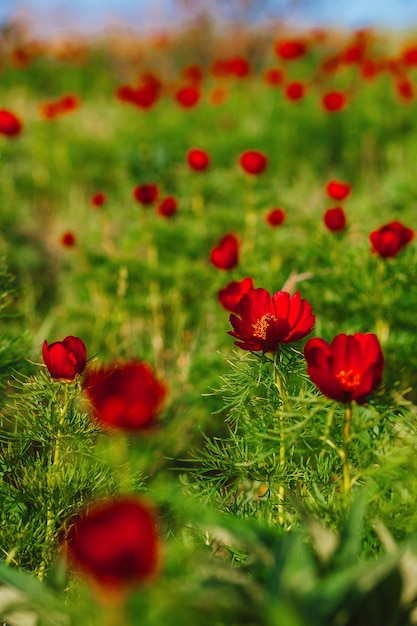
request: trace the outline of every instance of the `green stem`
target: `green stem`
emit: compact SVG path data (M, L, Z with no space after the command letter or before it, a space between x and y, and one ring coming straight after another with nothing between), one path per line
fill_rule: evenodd
M343 476L344 492L345 496L349 496L351 489L351 481L348 450L348 445L350 433L350 429L352 414L352 402L347 402L345 409L345 420L343 434Z
M285 434L285 427L282 409L279 413L279 426L280 438L279 461L279 466L281 472L283 475L286 461ZM277 357L278 353L276 352L274 356L274 381L278 391L281 401L281 409L285 407L286 399L285 383L280 373L277 362ZM278 508L278 516L279 522L282 526L285 521L284 501L285 499L285 488L282 482L279 487L278 494L279 503Z

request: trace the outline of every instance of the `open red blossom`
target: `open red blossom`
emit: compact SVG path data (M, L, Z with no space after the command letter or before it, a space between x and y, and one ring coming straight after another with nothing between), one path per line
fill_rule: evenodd
M166 386L158 380L149 364L141 361L132 361L89 370L86 374L85 385L85 392L91 403L97 421L105 426L133 432L148 429L154 426L166 395Z
M325 225L331 232L335 232L344 230L347 222L345 213L343 207L334 207L326 210L324 214L323 219Z
M296 101L300 100L304 97L305 93L305 86L303 82L298 81L294 81L287 84L284 91L284 94L287 99L291 101Z
M161 546L155 510L149 503L135 496L121 496L91 504L71 519L66 537L66 556L70 566L85 576L100 593L109 594L117 599L136 586L151 581L159 571Z
M324 110L328 112L336 112L344 109L347 103L347 95L343 92L337 91L333 91L325 94L322 98L321 103Z
M236 267L239 261L239 242L236 236L232 233L228 233L221 238L217 246L216 246L211 250L210 259L212 263L216 268L224 270L230 270Z
M340 182L336 180L330 180L326 186L326 192L329 197L337 201L341 201L347 198L351 191L351 187L349 184Z
M152 183L146 183L137 186L134 188L133 193L134 198L142 205L148 205L154 203L158 197L159 191L157 185Z
M297 59L305 55L307 50L306 44L304 42L297 40L285 40L283 41L277 41L274 46L274 49L277 56L283 60L286 61Z
M268 160L265 154L257 150L248 150L241 154L239 158L239 163L243 170L249 174L254 175L258 175L264 172L268 166Z
M224 288L219 290L218 295L218 299L221 305L228 311L236 313L238 309L238 303L243 295L247 293L254 288L253 278L247 277L239 281L232 281L225 286Z
M265 219L266 223L272 227L276 227L280 225L285 221L286 215L285 211L281 208L275 208L270 211L265 215Z
M92 196L90 200L91 205L94 207L99 207L103 206L106 201L106 194L103 192L98 192Z
M268 352L274 352L278 350L280 344L294 342L300 340L313 330L315 319L311 306L307 300L301 298L298 291L292 296L287 291L280 291L271 296L268 291L262 288L258 288L250 291L241 298L237 306L237 315L231 314L230 321L234 330L227 333L236 338L235 345L245 350Z
M210 158L207 152L201 149L194 148L187 151L187 162L190 168L196 171L200 171L205 170L209 167L210 162Z
M84 369L86 365L86 348L83 342L80 338L73 336L67 336L61 341L54 342L48 345L47 340L43 341L42 354L44 362L52 378L66 382L72 382Z
M372 252L376 253L383 258L395 257L414 237L415 233L413 229L406 227L398 221L393 221L370 233L369 237L372 244Z
M166 196L160 203L157 208L157 213L163 217L168 218L172 217L176 213L178 209L178 204L176 198L172 196Z
M201 97L201 92L196 86L192 85L188 85L179 89L175 94L175 98L179 105L185 108L189 108L193 107L197 105Z
M330 345L323 339L319 338L310 339L305 345L304 354L307 364L307 371L312 381L325 396L341 402L355 401L359 404L365 404L368 396L381 382L384 363L384 357L377 337L373 334L365 334L357 333L353 335L340 334L335 337Z
M5 109L0 109L0 134L9 137L16 137L21 133L22 129L22 123L18 116L17 116L12 112Z

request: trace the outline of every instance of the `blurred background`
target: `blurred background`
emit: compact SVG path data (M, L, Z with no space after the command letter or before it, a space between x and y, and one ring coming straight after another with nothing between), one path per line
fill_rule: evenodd
M350 28L374 26L402 29L414 26L417 22L417 2L412 0L340 0L0 0L0 24L17 18L26 20L39 35L51 34L62 30L75 29L80 32L91 33L117 25L141 30L145 29L149 30L177 26L203 15L209 16L219 22L243 22L260 23L273 20L291 21L299 26L340 26Z

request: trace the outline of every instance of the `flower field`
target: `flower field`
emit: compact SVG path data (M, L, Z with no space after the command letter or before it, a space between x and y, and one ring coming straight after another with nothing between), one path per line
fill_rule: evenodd
M86 41L75 36L38 41L17 24L3 29L0 39L0 284L0 387L0 619L4 624L163 626L411 626L417 623L417 461L416 242L417 178L413 169L417 151L417 39L412 32L292 30L287 26L219 28L205 19L175 32L143 35L114 32Z

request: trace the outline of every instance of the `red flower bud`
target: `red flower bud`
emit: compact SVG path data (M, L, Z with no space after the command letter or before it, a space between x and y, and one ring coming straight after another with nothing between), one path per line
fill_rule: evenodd
M152 204L157 199L159 192L157 185L152 183L135 186L133 192L133 196L140 204L145 205Z
M86 365L86 349L84 343L80 338L73 336L68 336L62 341L57 341L49 345L45 339L42 349L42 354L44 362L52 378L66 382L72 382L84 369Z
M342 207L335 207L325 211L323 218L324 223L329 230L333 232L344 230L346 226L346 216L344 211Z
M22 123L20 119L12 112L8 110L2 109L0 112L0 135L2 135L10 137L14 137L20 134L22 130Z
M257 150L248 150L241 154L239 158L239 162L241 166L248 174L255 175L261 174L266 169L268 165L268 161L266 156L261 152Z
M199 149L195 148L189 150L187 154L187 161L190 168L196 171L201 171L207 169L209 165L210 161L209 156L206 151Z
M272 227L276 227L281 225L285 220L286 215L284 210L280 208L275 208L270 211L266 214L265 219L266 223L270 225Z
M172 196L168 196L162 200L157 208L157 213L161 216L166 218L170 218L175 215L178 209L178 204L176 199Z
M329 197L337 201L341 201L348 197L351 191L351 187L348 183L344 183L334 180L330 180L326 186L326 192Z
M216 268L224 270L230 270L236 267L239 261L239 243L235 234L226 234L219 242L217 246L213 248L210 255L210 259L212 263Z

